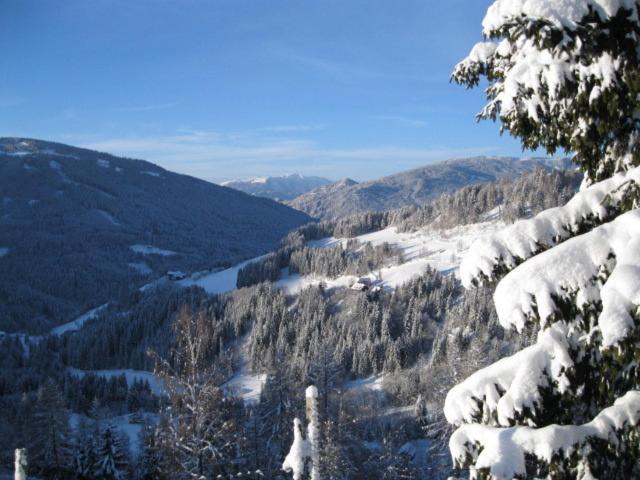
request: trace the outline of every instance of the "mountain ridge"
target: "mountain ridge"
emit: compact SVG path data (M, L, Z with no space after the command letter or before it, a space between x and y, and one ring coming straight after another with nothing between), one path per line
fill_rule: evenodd
M468 185L487 182L508 176L516 176L536 168L542 168L548 170L557 168L564 169L569 168L570 160L563 159L502 157L472 157L460 159L452 159L390 175L375 180L360 182L342 180L310 191L286 203L318 219L327 220L370 211L384 211L411 205L421 205L443 193L450 192Z
M130 159L67 145L35 139L0 137L0 264L0 330L13 331L21 330L42 331L64 322L88 309L125 293L125 285L141 286L171 270L192 271L226 265L264 253L275 246L288 231L309 221L308 215L271 200L256 197L192 177L171 172L144 160Z
M283 201L290 200L309 191L333 182L325 178L316 176L307 176L296 173L277 176L254 177L244 180L235 180L224 182L220 185L242 191L251 195L268 198L279 201Z

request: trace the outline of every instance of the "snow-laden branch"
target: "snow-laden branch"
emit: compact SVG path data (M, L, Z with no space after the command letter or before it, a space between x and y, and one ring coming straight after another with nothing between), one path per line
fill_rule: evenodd
M294 438L290 450L285 459L282 466L283 470L290 472L292 472L293 480L301 480L305 470L305 464L311 457L311 446L309 441L303 437L302 424L298 418L294 418Z
M584 18L589 13L590 9L594 11L603 19L614 16L621 8L630 9L637 18L637 6L635 0L526 0L522 1L506 0L496 0L488 10L483 21L483 31L486 36L490 36L505 25L513 22L524 16L533 20L543 20L550 23L559 28L563 27L571 29L575 28L578 22Z
M630 435L635 432L640 422L640 391L630 391L616 401L614 405L603 410L590 422L582 425L552 425L537 429L523 426L503 428L474 424L461 426L450 438L450 447L453 460L459 464L466 464L469 456L473 459L474 470L486 469L490 474L492 479L512 479L518 475L524 477L527 473L525 462L525 455L530 454L551 464L558 455L567 458L585 446L589 440L600 439L609 443L613 449L617 447L620 433L626 429Z
M576 194L565 206L549 209L528 220L522 220L493 235L482 238L475 242L461 263L460 272L463 284L467 288L485 279L496 280L499 274L510 270L523 261L576 235L576 233L607 221L621 212L634 206L630 199L637 195L640 188L640 166L624 173L617 174L609 179L595 184Z
M528 260L506 275L498 285L494 297L499 321L505 328L514 327L520 331L529 319L538 319L542 328L561 315L555 299L575 296L575 306L580 310L586 310L602 301L602 310L598 317L598 327L602 335L602 347L607 348L615 345L625 338L634 325L631 314L640 303L640 270L636 261L640 256L640 210L633 210L620 216L613 221L600 226L585 234L573 238Z
M566 325L558 323L540 333L536 344L477 372L450 390L445 401L444 413L449 423L458 425L482 420L484 423L495 424L505 426L510 426L515 416L526 409L530 412L536 412L542 403L541 389L549 386L551 381L555 383L561 394L569 385L567 371L574 365L568 351L567 330Z

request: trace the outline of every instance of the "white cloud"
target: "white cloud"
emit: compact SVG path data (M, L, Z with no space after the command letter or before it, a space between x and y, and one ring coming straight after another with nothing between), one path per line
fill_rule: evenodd
M491 147L465 148L408 148L392 146L384 146L361 148L327 148L307 139L268 139L193 130L182 130L167 136L110 138L83 142L83 147L135 158L140 158L157 163L168 169L214 181L219 181L252 176L295 172L321 175L336 179L348 176L363 180L450 158L496 153L496 149Z

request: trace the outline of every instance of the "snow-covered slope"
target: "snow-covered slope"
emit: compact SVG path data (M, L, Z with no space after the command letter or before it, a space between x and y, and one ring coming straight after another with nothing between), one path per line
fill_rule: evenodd
M332 182L325 178L313 176L305 176L298 174L288 174L290 175L278 176L258 177L245 180L239 180L222 183L222 185L228 187L236 189L249 194L281 201L290 200L309 191Z
M401 253L401 261L396 264L391 264L368 274L369 278L376 284L385 288L395 288L420 275L429 267L445 273L453 272L457 275L461 260L471 245L476 239L495 232L504 227L503 221L492 220L485 222L467 225L444 230L437 230L427 227L414 232L398 232L396 226L353 238L362 244L370 243L373 247L385 243ZM301 275L287 275L274 284L292 294L308 286L322 283L328 288L338 288L349 287L357 281L358 277L347 275L334 278ZM347 239L328 238L308 243L308 247L327 248L340 243L346 244Z
M570 167L569 159L553 160L544 158L474 157L463 159L449 160L375 180L359 183L348 179L315 189L288 202L292 207L305 212L315 218L332 219L369 211L380 212L411 205L422 205L444 193L451 192L468 185L493 181L499 178L511 176L515 177L536 168L553 169Z
M89 308L106 302L123 293L123 287L141 285L172 270L196 271L259 255L275 247L288 231L307 222L309 217L282 204L165 170L151 163L40 140L0 137L0 297L12 300L0 303L0 329L10 332L21 331L41 333L70 320ZM146 269L134 269L129 265L145 263Z

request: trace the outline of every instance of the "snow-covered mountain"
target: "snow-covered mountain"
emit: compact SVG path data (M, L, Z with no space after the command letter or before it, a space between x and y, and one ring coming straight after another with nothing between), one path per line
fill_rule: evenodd
M24 329L32 332L46 330L135 287L149 282L170 270L192 271L220 266L258 255L274 247L284 234L309 220L305 214L273 201L252 196L191 177L174 173L146 161L122 158L103 153L45 141L16 138L0 138L0 300L0 330L13 331Z
M255 196L264 197L280 201L290 200L305 193L332 182L325 178L314 176L305 176L298 174L288 174L290 175L278 176L257 177L246 180L239 180L226 182L221 185L236 189Z
M524 159L509 157L475 157L445 161L389 176L376 180L359 183L349 179L323 186L302 195L288 202L290 206L307 213L313 217L323 219L331 219L368 211L384 211L411 205L421 205L443 193L450 192L468 185L492 181L504 177L515 177L536 168L553 169L559 168L565 169L571 166L569 159L554 160L543 158L532 158Z

